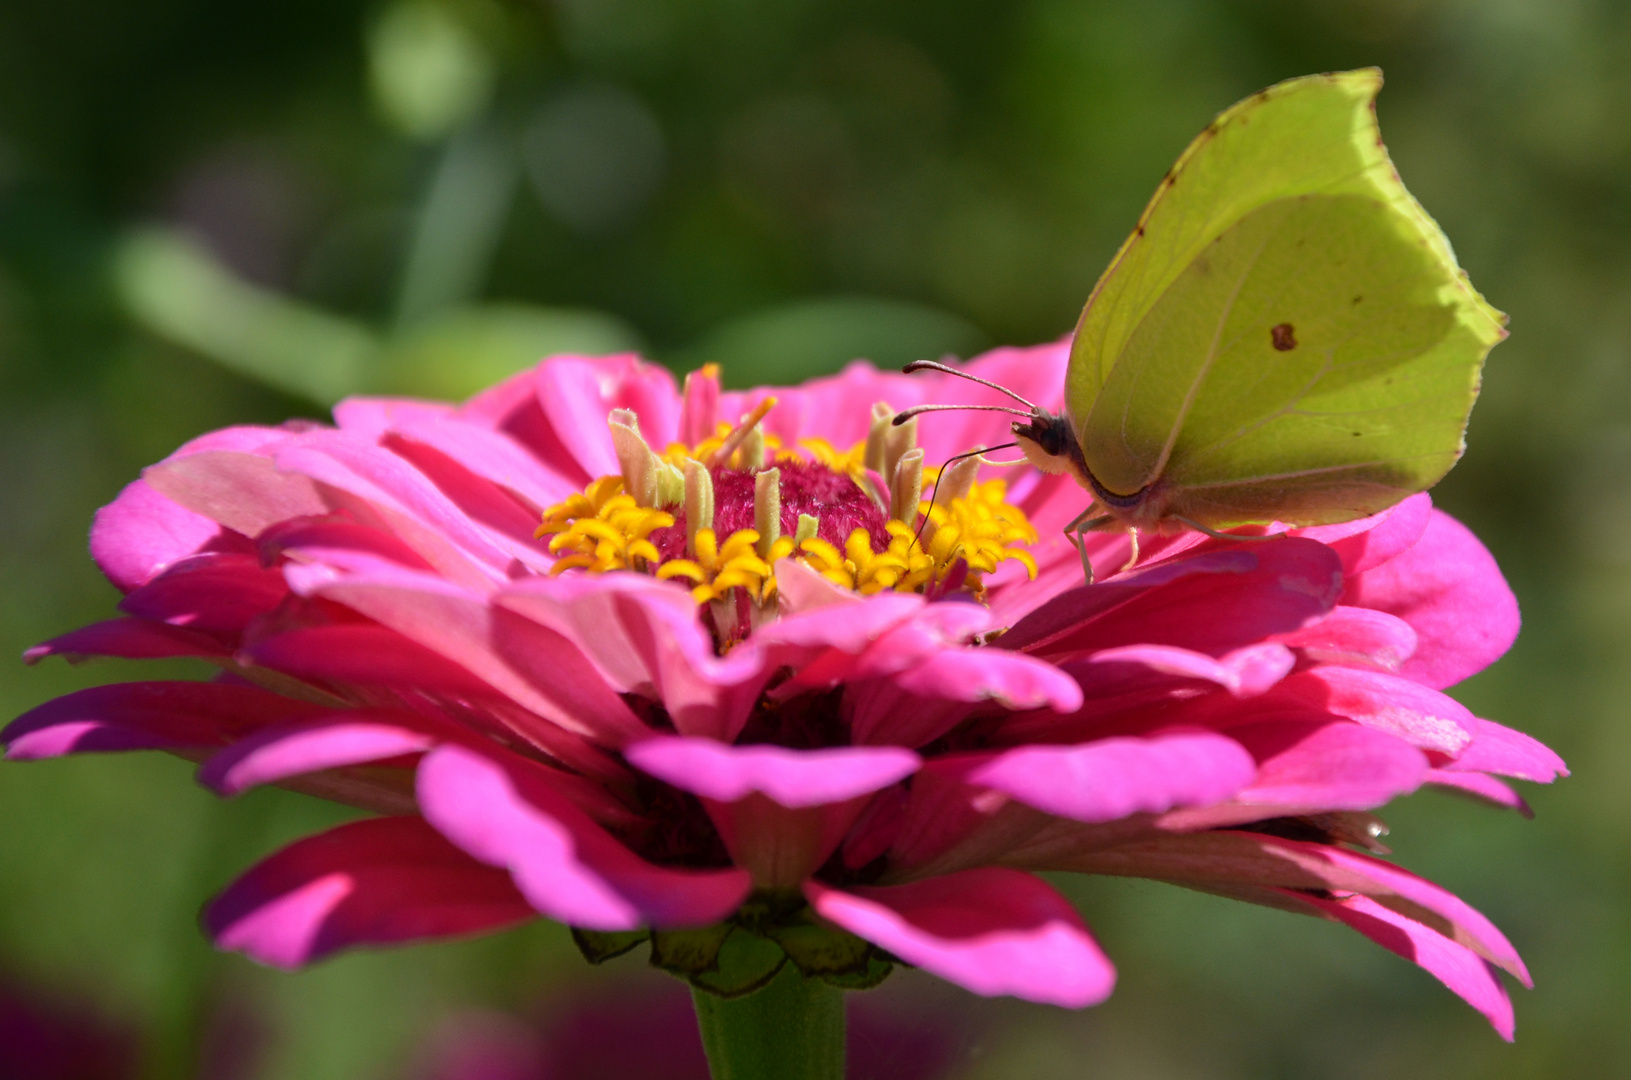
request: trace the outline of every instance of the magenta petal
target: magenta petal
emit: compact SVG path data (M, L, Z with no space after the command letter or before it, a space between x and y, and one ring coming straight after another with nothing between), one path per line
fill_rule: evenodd
M175 749L221 746L257 728L310 717L324 710L316 706L252 687L231 684L177 681L124 683L90 688L57 698L25 713L0 732L0 741L7 742L7 759L32 760L82 752L101 752L156 748Z
M440 740L434 735L417 727L387 722L394 714L380 713L378 719L366 711L355 710L294 724L263 729L213 755L199 770L199 781L224 796L233 796L251 787L271 783L302 774L383 760L428 749Z
M1044 881L1024 872L999 868L982 868L933 877L907 885L836 890L811 881L804 892L820 916L938 976L983 996L1006 995L1075 1009L1103 1002L1114 987L1115 971L1070 905Z
M277 607L289 593L282 572L263 567L257 557L240 554L205 554L180 560L121 600L120 608L133 615L205 632L241 632L252 619Z
M504 928L531 919L535 914L504 872L483 866L453 846L418 817L363 819L297 842L267 858L233 883L206 908L202 921L219 948L244 952L259 962L284 969L295 969L340 949L457 936Z
M652 865L630 851L548 784L545 769L517 759L505 765L461 747L443 746L427 755L418 770L418 796L426 818L453 842L483 862L508 868L522 892L538 911L570 925L609 931L633 929L645 925L677 927L709 925L736 910L752 888L748 875L740 869L676 870Z
M1329 546L1341 557L1345 574L1358 574L1388 561L1418 542L1428 523L1432 510L1431 498L1425 493L1419 493L1404 500L1392 508L1370 517L1346 523L1294 530L1296 535L1317 540Z
M142 477L152 487L175 502L252 539L272 524L291 518L326 514L330 509L309 478L280 472L271 459L256 453L216 450L179 457L175 456L145 470Z
M731 803L756 792L787 808L801 808L845 801L886 788L918 770L922 761L915 752L895 747L846 747L812 750L797 750L771 745L733 746L702 738L658 736L625 747L624 758L645 772L700 797Z
M232 651L214 637L203 633L132 617L109 620L86 626L25 650L24 660L31 664L50 656L62 656L75 660L90 656L99 656L138 659L181 657L225 657Z
M1509 1042L1514 1038L1515 1022L1511 1001L1490 963L1469 950L1420 923L1392 911L1368 897L1357 895L1328 901L1290 890L1276 890L1294 901L1349 926L1393 952L1418 964L1487 1018L1498 1033Z
M1082 706L1082 691L1076 682L1053 665L1022 654L975 647L947 649L911 669L889 679L903 691L925 698L973 703L991 700L1009 709L1050 708L1059 713L1071 713Z
M1520 621L1516 600L1487 549L1463 524L1435 509L1419 542L1393 559L1350 580L1343 603L1377 609L1397 616L1409 623L1420 637L1417 652L1400 668L1402 675L1439 690L1480 671L1506 652L1517 635Z
M330 680L371 685L413 686L417 690L455 695L464 698L497 696L497 691L456 663L386 627L368 622L294 628L253 642L238 653L239 661L269 668L306 680Z
M1197 731L1144 738L1112 738L1070 747L1032 746L1004 752L969 771L968 782L999 790L1030 806L1058 816L1091 823L1111 821L1137 813L1160 813L1177 807L1210 805L1232 796L1252 782L1258 770L1254 759L1239 743L1222 735Z
M1481 718L1469 717L1467 722L1473 734L1471 744L1452 762L1444 766L1446 770L1457 772L1488 772L1543 783L1550 783L1560 775L1567 776L1569 772L1562 758L1539 741L1521 732Z

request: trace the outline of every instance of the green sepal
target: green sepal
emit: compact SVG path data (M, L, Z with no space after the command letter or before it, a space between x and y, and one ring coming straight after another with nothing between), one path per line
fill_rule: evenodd
M787 955L778 944L762 936L738 927L728 935L716 954L716 965L713 969L694 973L688 979L694 987L719 997L734 998L745 996L762 988L772 981L787 963Z
M644 929L619 932L602 932L573 927L571 931L572 939L588 963L597 965L625 954L650 937L650 932Z
M869 990L875 988L888 978L895 966L890 962L873 955L868 958L866 967L862 971L830 974L819 976L825 983L841 990Z
M734 928L734 923L728 921L701 928L686 930L652 931L651 964L684 978L716 968L722 946Z
M871 944L846 931L814 921L807 907L795 920L767 927L762 931L780 946L806 977L863 973L867 971L872 953Z

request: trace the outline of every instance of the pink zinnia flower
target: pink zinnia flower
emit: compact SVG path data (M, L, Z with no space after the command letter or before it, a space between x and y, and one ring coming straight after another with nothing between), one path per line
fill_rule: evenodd
M1374 808L1429 783L1523 809L1501 776L1549 782L1564 764L1535 740L1472 714L1441 691L1500 657L1518 630L1517 605L1489 554L1465 528L1418 496L1375 518L1246 544L1190 535L1150 540L1131 571L1124 536L1089 538L1100 582L1083 586L1077 555L1059 532L1086 497L1066 478L952 466L916 541L925 465L1005 438L992 413L956 413L890 429L894 407L982 400L981 388L949 378L882 374L863 364L795 389L725 394L707 369L684 383L632 357L558 357L459 406L372 398L341 403L330 426L238 427L200 437L148 471L95 517L91 553L124 595L123 617L68 633L28 655L201 656L223 668L215 682L140 682L85 690L34 709L4 731L10 759L153 747L201 760L200 780L225 796L272 782L378 812L283 849L250 870L207 908L206 925L220 946L292 969L339 949L485 931L542 915L568 923L596 959L650 938L655 960L708 989L741 990L787 963L842 986L870 985L901 960L980 993L1086 1007L1110 994L1115 972L1073 909L1035 870L1143 876L1338 921L1417 962L1511 1035L1512 1009L1495 967L1529 983L1520 957L1490 922L1454 896L1382 859ZM1066 345L990 352L970 368L1037 401L1058 404Z

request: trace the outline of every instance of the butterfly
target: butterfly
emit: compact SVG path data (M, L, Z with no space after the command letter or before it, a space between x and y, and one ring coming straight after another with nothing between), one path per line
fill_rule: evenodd
M1257 93L1220 114L1185 150L1090 294L1075 330L1065 377L1063 414L1052 413L997 385L1027 409L992 406L1027 417L1011 427L1024 456L1042 471L1071 474L1093 498L1067 529L1092 580L1082 536L1094 529L1128 529L1136 552L1137 532L1218 531L1252 524L1322 525L1369 516L1435 484L1459 458L1485 355L1506 335L1505 318L1474 290L1440 228L1404 187L1383 145L1373 107L1382 74L1375 68L1291 79ZM964 372L923 360L907 368ZM923 405L895 419L934 409Z

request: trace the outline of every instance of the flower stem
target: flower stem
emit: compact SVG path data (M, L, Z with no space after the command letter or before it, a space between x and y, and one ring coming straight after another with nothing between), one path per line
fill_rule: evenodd
M694 988L694 1005L713 1080L843 1080L845 1057L844 992L818 979L806 978L789 963L767 987L741 998L725 999Z

